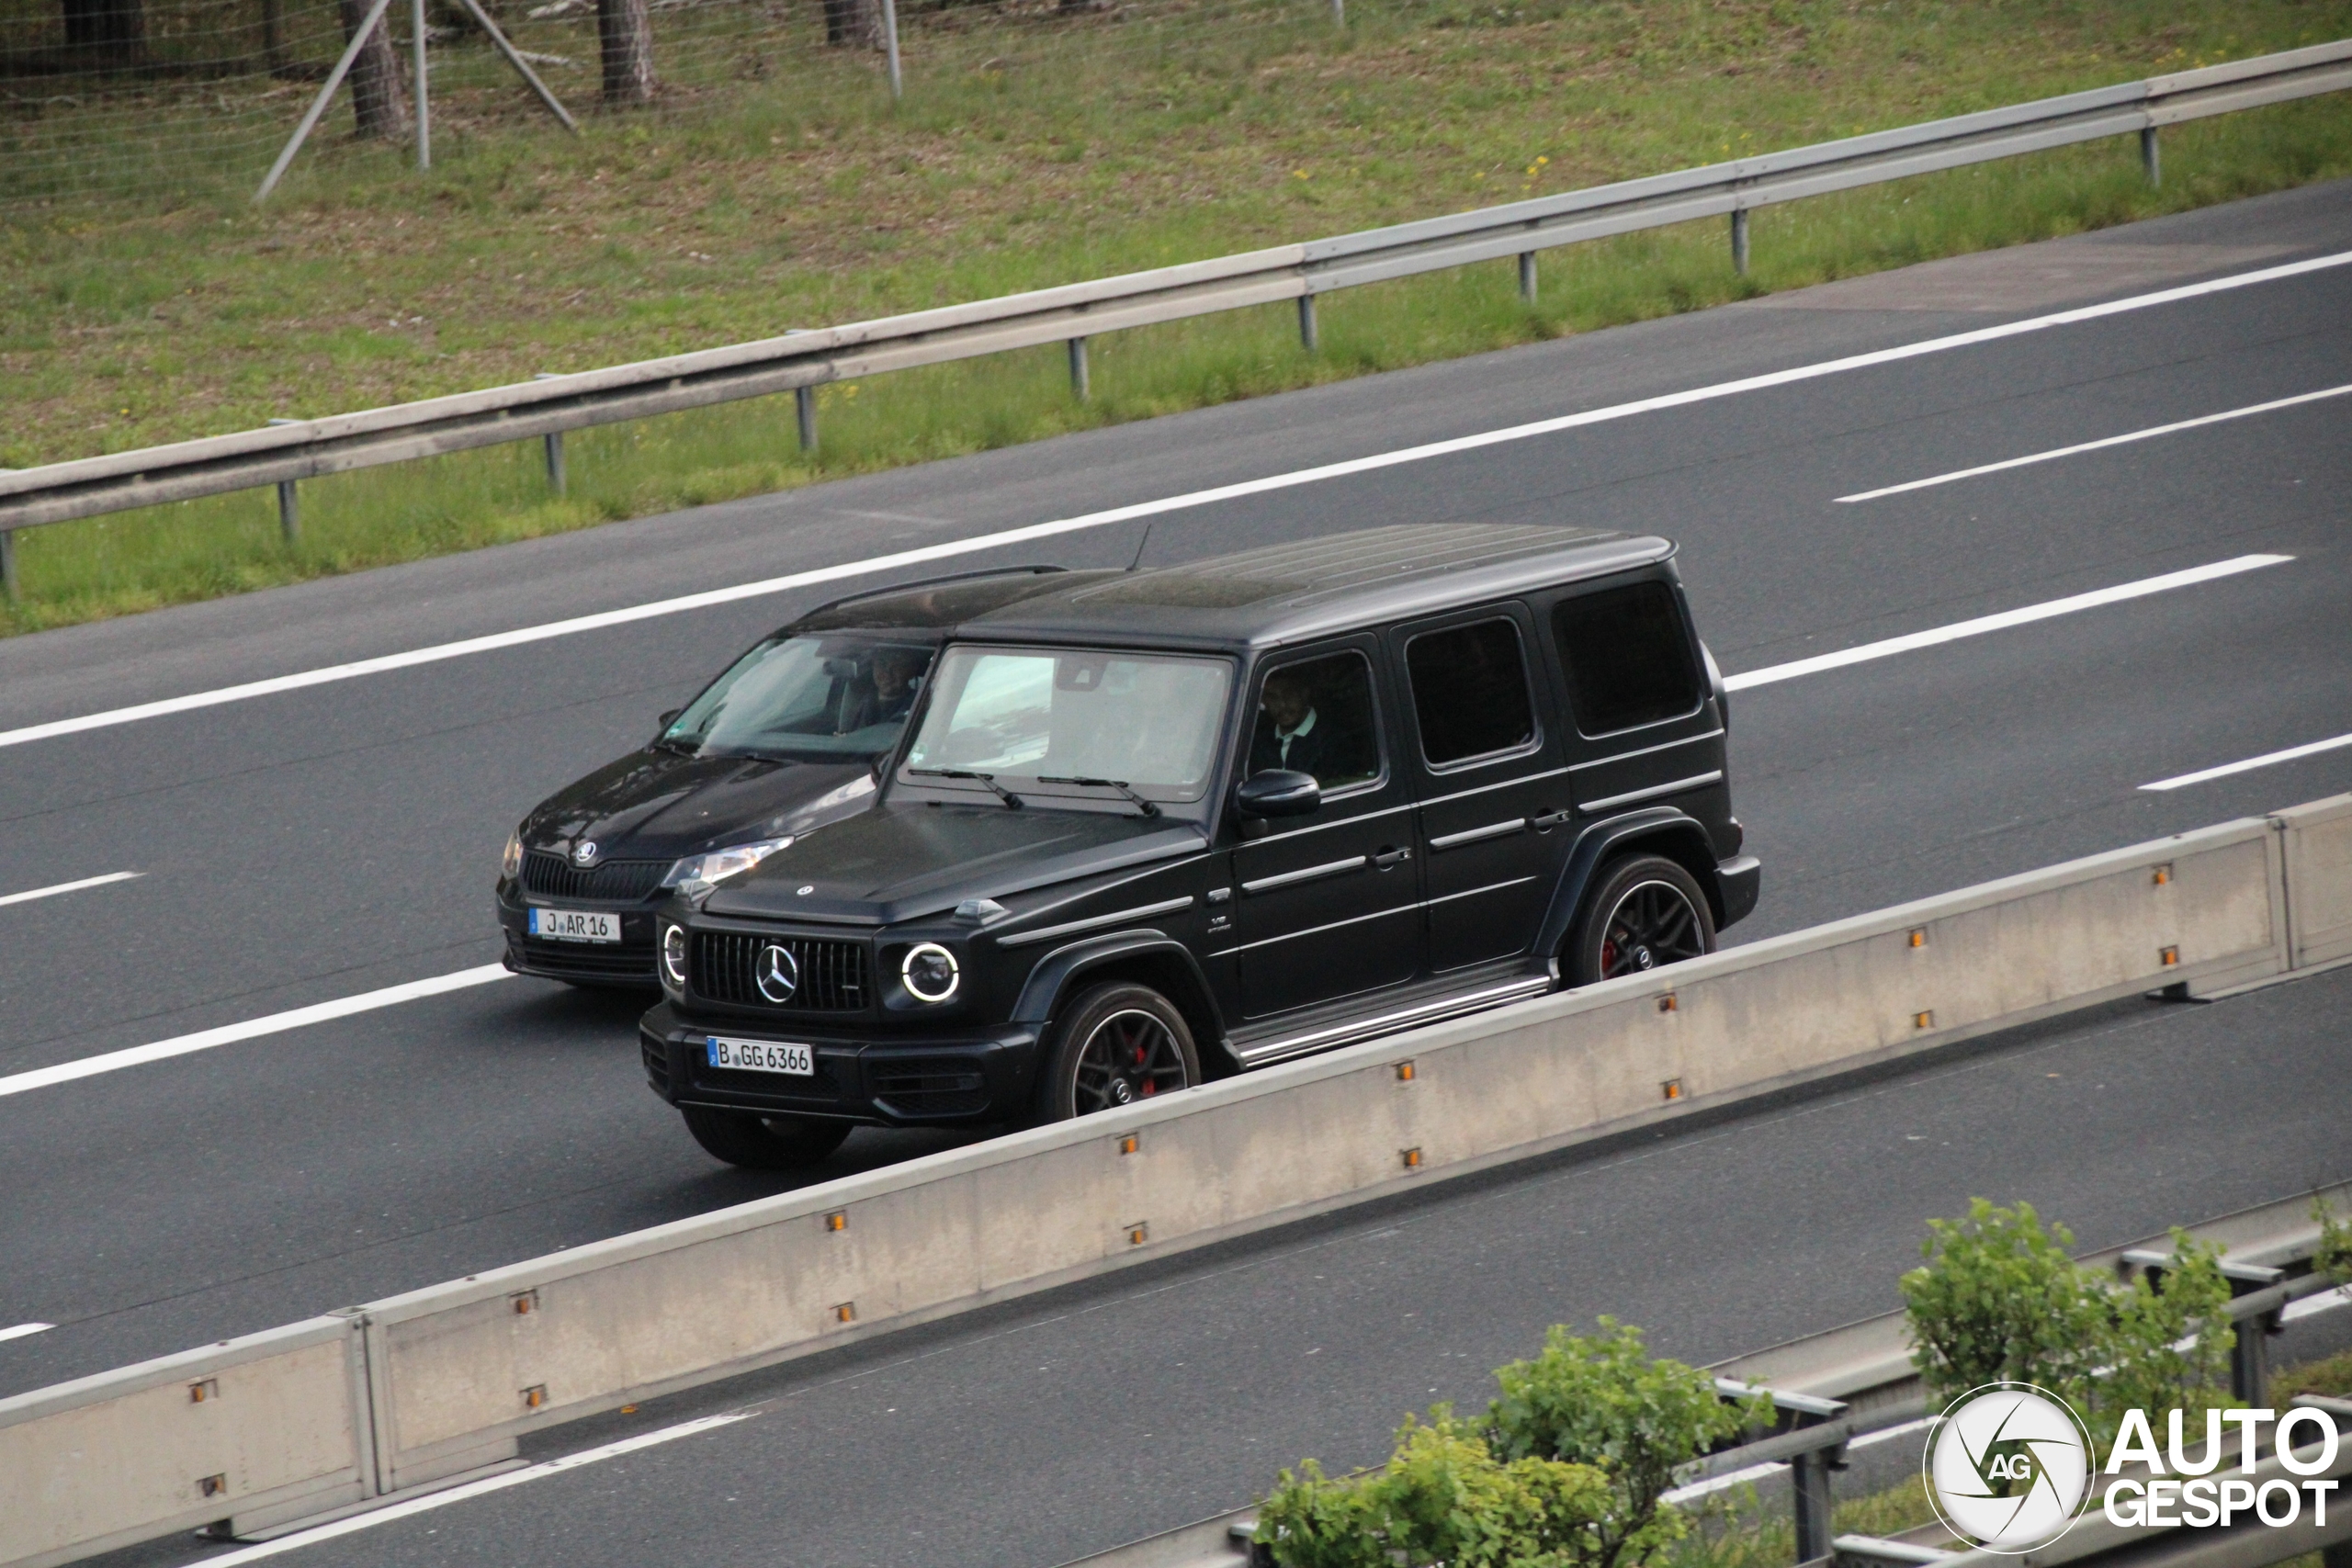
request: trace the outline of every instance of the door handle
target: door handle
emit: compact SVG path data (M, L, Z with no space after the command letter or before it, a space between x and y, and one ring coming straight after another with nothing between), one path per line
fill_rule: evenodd
M1372 863L1376 869L1386 870L1411 858L1411 850L1408 848L1386 848L1372 856Z
M1541 811L1530 818L1530 825L1538 831L1547 830L1570 819L1572 811L1565 809Z

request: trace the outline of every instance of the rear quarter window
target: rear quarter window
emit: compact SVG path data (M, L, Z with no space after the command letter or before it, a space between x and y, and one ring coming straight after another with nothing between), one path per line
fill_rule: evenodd
M1687 715L1699 705L1702 687L1677 597L1666 582L1646 581L1565 599L1553 609L1554 632L1567 679L1571 708L1579 731L1589 736L1604 735Z

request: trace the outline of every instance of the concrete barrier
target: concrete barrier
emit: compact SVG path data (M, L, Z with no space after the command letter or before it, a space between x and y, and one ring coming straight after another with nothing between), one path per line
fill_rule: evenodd
M2352 793L2288 809L2271 818L2282 834L2292 964L2299 970L2352 960Z
M954 1150L414 1292L278 1334L337 1332L354 1342L222 1405L218 1434L153 1438L101 1413L115 1401L215 1374L231 1387L230 1346L0 1402L0 1565L48 1562L210 1518L280 1517L298 1493L330 1507L353 1487L390 1494L511 1458L521 1434L674 1390L1466 1172L1736 1101L2150 988L2229 989L2285 973L2292 963L2285 843L2297 831L2308 871L2299 907L2323 923L2352 899L2351 817L2289 813L2179 835L1212 1084L1188 1093ZM113 1496L78 1456L100 1431ZM225 1506L187 1491L203 1475L231 1475ZM243 1482L223 1452L266 1454ZM17 1474L64 1477L26 1491Z
M337 1314L0 1400L0 1554L12 1568L40 1568L232 1517L303 1517L363 1500L374 1492L359 1331L356 1314Z

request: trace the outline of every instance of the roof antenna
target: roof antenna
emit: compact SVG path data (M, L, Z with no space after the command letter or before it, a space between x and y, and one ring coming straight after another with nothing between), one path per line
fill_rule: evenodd
M1148 520L1134 558L1127 570L1132 571L1138 570L1141 558L1148 545L1153 520Z

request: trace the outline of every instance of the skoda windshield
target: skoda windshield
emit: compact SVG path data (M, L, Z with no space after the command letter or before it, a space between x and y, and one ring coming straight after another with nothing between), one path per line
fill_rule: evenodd
M958 774L976 782L962 787L1018 791L1022 799L1061 801L1112 790L1146 802L1199 800L1209 785L1232 680L1232 666L1223 660L1095 649L987 648L953 646L941 657L931 700L903 771L911 783L956 787Z
M693 702L665 731L657 744L691 754L753 757L790 761L869 761L893 749L922 689L936 650L932 647L865 633L773 639L753 649Z

